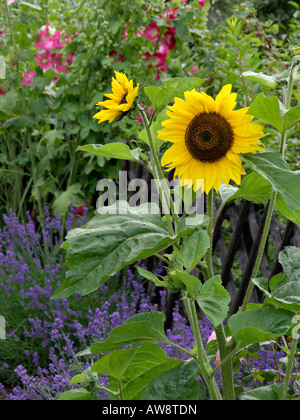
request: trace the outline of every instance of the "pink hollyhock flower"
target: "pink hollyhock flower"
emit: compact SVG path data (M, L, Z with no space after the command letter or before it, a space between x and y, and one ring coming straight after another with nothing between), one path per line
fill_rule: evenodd
M216 355L216 359L215 359L214 363L217 367L220 363L220 358L219 351L217 351ZM208 342L213 341L211 340L216 340L216 334L214 330L208 339ZM230 336L225 339L229 342L230 341L232 337ZM241 361L244 358L240 358Z
M118 55L117 51L114 50L109 52L109 57L115 58L113 59L115 60L111 63L114 64L117 60L118 59L118 61L123 62L125 58L123 57L125 56L120 55L118 58Z
M41 31L37 34L41 37L47 36L49 34L49 30L50 22L47 22L45 26L45 29L43 30L39 30Z
M64 42L61 42L61 31L56 31L54 35L51 38L53 44L53 48L58 49L62 49L64 46Z
M168 48L164 45L162 44L159 50L158 50L153 54L152 55L148 52L145 53L145 60L148 61L150 57L151 58L155 58L154 59L153 63L148 64L150 68L152 68L154 62L155 67L156 67L161 71L167 71L166 61L168 52ZM159 72L158 71L157 76L159 76ZM158 79L161 77L157 77Z
M156 22L153 22L148 25L147 26L144 31L144 34L147 40L150 41L157 39L159 35L160 31L160 30Z
M7 0L7 4L8 6L14 3L16 1L14 0Z
M67 66L66 68L67 61L65 57L63 57L63 54L56 54L54 57L54 61L55 65L53 68L55 72L59 72L66 73L67 71Z
M174 36L176 32L176 28L174 27L169 27L165 33L164 36L163 40L163 44L165 44L169 50L173 50L175 46L176 41L175 36Z
M53 48L54 48L53 43L53 41L51 37L44 37L42 38L37 40L35 43L36 48L37 48L41 50L49 50Z
M127 28L125 28L124 35L123 34L121 38L123 39L126 39L128 35L128 31Z
M167 24L171 23L169 22L175 19L180 15L175 12L178 10L178 6L177 5L174 9L166 10L164 13L164 15L168 14L167 19ZM163 18L163 16L161 15L158 17Z
M33 70L25 73L22 80L22 85L27 85L34 86L34 83L32 81L36 76L36 72Z
M39 67L40 67L43 69L48 69L52 67L53 65L52 56L53 58L54 53L49 51L46 51L46 52L39 54L36 55L35 58Z
M190 70L189 75L191 75L192 76L198 69L200 67L196 66L195 66Z
M74 54L68 54L67 59L67 60L69 66L74 62L75 56Z
M0 96L4 96L6 93L3 87L1 88L0 89Z
M205 2L205 0L198 0L198 4L202 7L204 6Z

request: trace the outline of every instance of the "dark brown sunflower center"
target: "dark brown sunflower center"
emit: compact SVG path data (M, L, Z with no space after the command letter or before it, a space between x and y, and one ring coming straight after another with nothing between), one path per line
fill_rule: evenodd
M122 98L119 104L119 105L123 104L127 104L127 102L126 98L128 93L125 93Z
M214 112L215 113L201 113L195 116L191 121L186 130L185 137L185 143L191 155L197 160L204 162L213 162L217 161L226 155L232 144L234 139L233 131L231 126L225 118L219 114Z

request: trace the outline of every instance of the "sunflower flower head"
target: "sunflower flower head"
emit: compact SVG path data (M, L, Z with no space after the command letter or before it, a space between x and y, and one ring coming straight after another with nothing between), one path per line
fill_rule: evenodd
M175 169L174 176L179 178L182 186L193 187L195 191L199 188L204 180L204 190L207 194L213 187L217 192L223 182L228 186L231 179L240 186L241 176L245 173L239 153L255 153L259 151L264 152L259 141L264 135L262 126L251 122L255 118L247 113L248 108L234 110L236 103L236 94L231 92L232 85L228 84L223 87L215 99L203 92L199 93L195 90L184 92L184 99L174 98L174 105L170 106L167 113L170 118L162 123L163 129L158 132L158 138L173 143L163 156L161 162L163 167L168 171Z
M126 75L122 73L115 71L115 77L117 78L112 78L112 93L107 94L103 95L110 99L95 104L101 106L107 109L102 110L93 116L93 118L99 119L98 123L106 121L112 122L116 119L122 116L129 111L132 107L138 93L139 87L139 83L134 89L133 84L133 80L129 81Z

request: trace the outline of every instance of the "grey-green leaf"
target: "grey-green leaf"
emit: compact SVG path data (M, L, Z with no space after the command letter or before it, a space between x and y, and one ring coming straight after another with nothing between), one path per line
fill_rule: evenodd
M184 240L182 247L178 253L176 254L176 258L178 262L182 264L187 270L189 272L198 264L208 248L210 247L210 241L207 232L199 228L185 239Z
M251 154L246 154L242 156L252 168L255 171L269 181L275 191L278 191L286 203L289 209L300 209L300 171L291 171L287 163L279 152L265 152L267 153Z
M115 143L110 143L102 145L96 144L90 144L77 147L76 151L83 151L88 152L95 155L118 159L136 161L136 159L132 153L130 148L127 144L123 143L117 143L113 142Z
M155 343L145 343L140 346L122 350L118 350L112 353L106 355L96 362L92 367L92 371L110 376L110 380L109 387L116 391L116 388L121 386L123 399L128 400L137 400L141 399L141 394L147 387L149 382L158 376L167 371L183 364L184 360L176 358L172 358L168 357L159 345Z
M221 275L218 275L210 279L205 282L202 287L200 293L196 299L197 303L204 313L207 316L214 326L217 326L222 323L227 316L229 308L229 304L231 299L229 294L226 289L222 285Z
M268 302L272 303L278 307L287 309L296 312L300 312L300 251L299 247L289 246L280 252L278 258L284 270L284 275L278 274L271 279L268 285L268 280L263 278L253 279L253 281L264 293L267 297Z
M292 325L292 319L295 313L273 307L267 307L265 308L259 308L237 313L229 318L228 323L231 332L235 339L237 344L237 348L241 348L251 344L271 340L286 334L289 329Z
M186 77L182 78L178 77L175 77L164 82L161 87L153 86L145 87L144 90L145 94L149 97L155 111L165 104L170 101L176 96L182 95L186 91L191 90L200 87L204 83L205 79L201 79L194 77Z
M148 342L155 342L170 343L165 334L163 324L165 317L164 313L153 311L145 313L137 314L131 317L122 325L114 328L106 339L100 343L95 343L91 345L91 349L92 353L102 353L112 351L126 346L124 345Z
M102 210L102 214L98 214L82 228L71 230L67 236L67 249L66 262L68 270L64 281L58 290L53 294L52 298L65 298L74 293L85 295L94 291L106 280L126 266L144 258L148 257L168 247L176 240L176 236L170 236L159 214L158 209L154 209L153 203L147 203L137 207L131 207L125 202L119 202L119 214L107 214Z
M200 395L200 385L196 378L198 373L199 367L198 363L194 359L190 359L183 364L181 364L174 368L163 373L150 381L146 390L141 395L141 399L146 400L161 400L165 401L172 400L179 400L183 401L190 400L198 400Z

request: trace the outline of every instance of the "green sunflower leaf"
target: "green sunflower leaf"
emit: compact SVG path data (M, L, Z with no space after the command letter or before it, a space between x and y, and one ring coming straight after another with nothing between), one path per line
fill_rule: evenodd
M204 83L205 79L201 79L194 77L187 77L183 78L175 77L164 82L161 87L153 86L145 87L144 91L151 101L155 112L161 107L171 100L176 96L180 96L186 91L194 89L200 87Z
M198 373L199 367L198 363L193 359L190 359L185 362L165 372L153 379L149 382L146 390L141 395L142 400L182 400L180 401L189 400L196 400L200 398L201 388L199 383L196 379Z
M176 235L171 236L161 218L158 206L153 203L146 203L136 207L130 207L126 201L118 201L118 208L114 205L99 209L95 216L82 228L77 228L70 231L67 236L67 243L63 246L67 250L66 263L68 269L65 279L58 290L53 294L52 298L65 298L74 293L85 295L94 291L106 280L128 265L132 264L141 259L146 258L168 247L177 239Z
M275 88L277 84L277 83L274 77L261 73L257 73L252 71L248 71L242 73L241 77L246 78L255 82L257 82L264 86L271 88Z
M163 373L180 365L184 364L184 360L177 358L169 358L162 349L158 343L145 343L140 346L122 350L118 350L112 353L106 355L96 362L92 367L92 371L110 376L109 387L115 391L121 389L124 400L140 400L142 392L147 389L148 383L155 378Z
M262 92L254 99L247 113L256 117L260 120L266 123L270 124L274 127L281 133L286 130L293 126L296 122L300 120L300 105L294 107L287 110L280 100L274 96L266 97Z
M269 284L268 279L261 278L253 279L253 283L260 288L267 297L267 301L279 307L300 313L300 298L299 294L300 288L300 249L293 246L288 246L279 253L278 259L284 270L284 275L278 274L271 279Z
M292 321L294 313L280 308L270 307L254 309L237 313L229 318L228 323L230 330L236 341L237 348L241 348L251 344L275 339L287 333L293 324Z
M265 152L267 153L249 154L242 155L243 157L252 169L269 181L275 191L277 191L282 197L289 209L290 210L296 209L300 211L300 191L299 187L300 183L300 171L291 171L287 163L279 152Z
M104 145L96 144L90 144L77 147L76 151L83 151L91 153L98 156L102 156L110 158L130 160L133 161L138 161L131 152L130 148L127 144L123 143L109 143Z
M166 336L164 332L164 327L165 315L161 312L151 311L151 312L136 314L129 318L124 324L114 328L103 342L95 343L91 345L90 349L93 354L96 354L114 351L130 344L135 344L149 342L171 343Z

